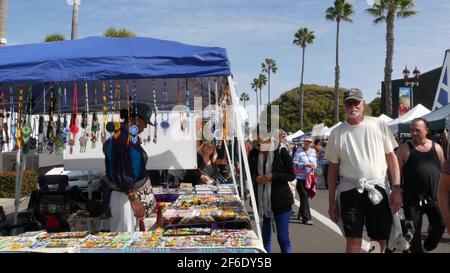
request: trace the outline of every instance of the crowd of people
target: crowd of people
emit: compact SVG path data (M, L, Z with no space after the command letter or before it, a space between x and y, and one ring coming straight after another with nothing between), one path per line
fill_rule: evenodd
M381 251L385 251L390 241L399 239L392 236L402 232L395 223L410 223L414 230L409 249L412 252L430 252L436 248L445 231L445 223L450 234L450 161L445 161L445 151L439 144L427 137L429 130L427 120L420 118L413 120L411 126L411 139L399 145L386 124L377 118L364 115L364 99L361 90L353 89L345 92L344 101L346 120L332 131L327 141L313 138L309 135L304 136L302 145L296 146L286 143L286 132L281 129L270 137L246 143L247 156L262 229L264 247L268 252L272 251L271 231L274 224L280 249L284 253L289 253L292 249L289 237L289 221L293 215L304 225L314 225L308 200L317 194L318 183L328 189L329 218L337 223L346 239L346 252L361 252L363 230L367 231L368 237L379 244ZM134 125L140 133L150 122L149 109L140 104L139 116L130 116L122 123L121 134L105 142L104 149L107 174L104 180L107 203L112 220L112 231L130 231L139 229L138 221L148 214L154 204L150 194L151 184L145 173L146 155L138 143L127 143L129 127ZM186 171L182 181L195 185L204 184L210 185L220 177L228 177L230 170L223 141L205 141L198 146L197 169ZM429 231L423 243L421 234L424 214L428 217ZM296 216L292 209L296 193L300 200L300 207ZM317 173L322 173L322 181L318 181ZM404 221L400 215L401 210L404 215Z

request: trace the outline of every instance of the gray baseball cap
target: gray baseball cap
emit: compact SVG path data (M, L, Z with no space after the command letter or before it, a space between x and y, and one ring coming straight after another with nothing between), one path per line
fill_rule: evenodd
M344 93L344 102L349 101L347 100L352 100L363 101L364 99L363 95L361 91L361 90L355 88L355 89L346 90Z

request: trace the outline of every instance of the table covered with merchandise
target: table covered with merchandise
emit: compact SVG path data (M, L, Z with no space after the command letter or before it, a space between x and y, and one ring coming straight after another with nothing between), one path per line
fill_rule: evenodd
M49 253L156 253L211 252L260 253L265 251L261 242L253 231L244 229L238 230L212 230L208 228L181 228L167 229L159 228L153 231L139 232L103 232L92 234L85 232L66 232L58 233L36 232L26 233L18 236L0 237L0 252L26 252Z

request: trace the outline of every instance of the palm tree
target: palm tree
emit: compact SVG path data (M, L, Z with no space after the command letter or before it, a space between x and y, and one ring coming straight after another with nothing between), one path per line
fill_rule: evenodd
M302 49L302 66L301 73L300 94L300 129L303 130L303 124L304 126L303 120L304 120L303 116L304 112L303 106L304 108L304 96L303 83L304 67L305 53L305 49L308 44L310 44L314 43L315 37L314 33L313 31L309 31L308 28L300 28L295 34L295 39L293 40L293 44L301 47Z
M62 41L66 40L64 35L62 34L54 33L56 34L51 34L46 36L44 40L44 42L51 42Z
M73 40L77 39L78 27L78 8L80 4L80 1L78 0L73 0L73 8L72 25L71 40Z
M335 79L335 123L339 122L339 82L340 78L339 55L339 39L340 23L341 21L348 22L353 22L351 17L354 13L352 5L348 3L344 0L334 0L334 6L329 7L326 11L326 15L325 18L330 21L334 21L337 23L336 42L336 56Z
M267 76L268 82L268 105L270 105L270 77L271 73L275 74L276 73L278 68L277 67L276 61L274 59L266 58L264 63L261 64L262 71L263 73L267 73L268 77Z
M257 132L259 135L259 105L258 96L259 82L258 78L255 78L251 84L251 88L255 91L256 97L257 116Z
M260 108L262 111L262 89L267 83L267 79L265 75L263 74L259 74L258 79L257 77L258 81L259 97Z
M105 31L103 35L106 37L136 37L136 34L133 32L125 28L121 29L117 29L113 27L110 27Z
M243 92L240 97L240 101L243 101L244 105L244 109L246 106L246 101L249 101L250 99L249 94L245 92Z
M407 18L416 15L418 12L414 9L416 3L412 0L381 0L365 11L376 18L372 21L376 25L386 21L386 54L384 74L384 79L386 102L386 112L388 116L391 116L393 112L392 105L392 101L391 78L393 69L394 37L394 24L395 18Z
M8 7L8 0L0 0L0 47L3 46L5 46L7 43L6 37L7 31L7 27Z

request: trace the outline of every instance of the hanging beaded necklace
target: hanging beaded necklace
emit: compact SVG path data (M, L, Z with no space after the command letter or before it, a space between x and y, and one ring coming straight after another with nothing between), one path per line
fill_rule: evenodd
M69 137L69 141L68 142L70 146L70 154L74 153L73 152L73 147L75 143L76 136L79 131L78 122L77 123L78 115L78 101L77 88L77 84L75 80L74 83L73 96L72 109L70 125L70 129L71 137Z
M129 113L129 132L131 141L133 144L137 144L139 140L138 135L138 127L135 123L131 123L131 116L137 116L137 107L136 84L136 80L133 80L133 85L131 97L131 113Z
M47 127L47 143L46 148L48 153L51 154L53 153L55 144L55 140L54 123L53 119L55 103L54 98L55 100L54 90L54 86L52 85L50 89L49 113L49 121Z
M61 100L62 96L62 89L60 85L58 83L57 100L58 112L56 124L56 129L55 144L56 154L59 155L63 154L64 149L64 145L63 134L64 130L63 125L61 121L62 111L62 104Z
M5 118L6 110L4 106L0 113L0 126L1 124L2 128L0 128L0 152L3 151L3 146L5 143L3 132L3 123ZM1 92L0 99L2 104L4 104L4 95L2 90Z
M97 138L98 140L98 133L100 129L100 126L97 115L97 110L95 106L99 105L98 104L97 97L97 85L95 81L94 83L94 106L92 111L93 113L92 117L91 134L91 148L94 149L95 149Z
M8 122L9 114L7 111L6 104L4 104L3 115L4 116L3 120L1 124L2 128L0 129L3 133L2 138L2 147L1 151L3 151L3 147L5 143L7 146L9 142L8 129ZM6 102L5 101L4 94L2 90L2 103Z
M9 120L9 128L11 128L10 135L8 135L8 138L12 141L13 147L17 145L15 143L16 141L14 135L16 134L15 129L16 131L16 127L14 123L14 99L12 86L10 86L9 89L9 111L10 115ZM8 143L8 150L10 149L9 142Z
M190 111L189 107L190 103L190 94L188 86L188 80L186 77L185 82L185 102L187 107L186 112L186 131L190 132L189 131L190 127Z
M22 133L21 129L22 125L23 104L23 87L24 86L20 85L19 90L19 101L18 108L17 127L17 148L20 148L22 145Z
M86 146L89 139L88 124L89 101L88 89L88 85L86 81L84 85L85 89L85 94L84 99L85 97L85 101L84 111L82 112L82 116L81 127L83 130L81 135L79 139L80 145L80 153L82 153L86 152Z
M168 103L167 83L167 82L166 78L165 80L164 78L163 87L163 106L162 104L163 111L161 119L161 123L160 125L163 130L164 135L166 135L168 130L170 126L169 119L169 114L170 113L166 112L166 106Z
M22 129L22 141L23 145L27 145L29 142L31 135L32 131L31 124L31 104L32 94L31 87L30 85L28 92L26 106L26 108L24 112L24 125ZM28 119L27 116L27 111L28 113Z
M65 149L68 142L70 136L70 132L69 125L67 121L67 90L65 86L64 91L64 97L63 99L64 103L63 110L64 108L63 124L63 128L61 134L61 139L63 143L64 149Z
M115 97L113 111L113 115L114 117L114 113L118 111L120 112L120 85L118 84L116 84L115 93ZM115 121L115 118L113 118L114 122L114 133L113 137L117 139L120 135L121 131L121 125L119 121Z
M153 94L154 112L154 123L153 121L154 127L154 134L153 141L156 145L157 141L157 128L158 130L157 115L158 109L156 101L156 93L155 84L155 80L153 79ZM149 133L150 131L150 126L149 128Z
M108 107L106 92L106 84L104 80L102 83L102 91L103 109L103 130L101 134L101 140L103 144L106 140L106 127L107 123Z
M186 124L185 113L183 112L181 113L180 114L180 127L182 132L184 132L186 128ZM183 102L182 92L180 84L180 80L178 80L178 96L179 104L180 106Z

